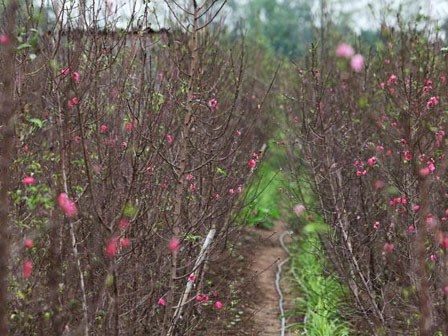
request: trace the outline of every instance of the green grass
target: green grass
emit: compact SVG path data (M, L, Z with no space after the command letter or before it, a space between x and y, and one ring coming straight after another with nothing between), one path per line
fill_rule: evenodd
M303 316L303 322L294 324L291 328L300 335L327 336L341 336L350 335L349 325L342 320L341 309L345 309L344 300L346 296L346 290L340 283L337 278L327 271L328 262L325 257L321 243L318 237L318 231L309 228L303 232L299 241L290 245L290 252L292 280L297 287L300 297L295 300L295 308L292 313L295 315ZM321 229L325 226L321 223L317 227Z
M282 190L285 189L285 177L281 167L285 161L283 153L275 146L271 146L267 155L260 165L252 181L251 185L247 188L245 193L246 205L241 214L246 224L250 226L254 226L266 229L271 229L274 225L275 220L279 219L281 215L281 209L284 197Z

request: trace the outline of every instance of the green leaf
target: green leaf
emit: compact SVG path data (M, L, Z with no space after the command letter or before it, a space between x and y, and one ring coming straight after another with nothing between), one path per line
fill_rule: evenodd
M30 118L28 121L34 125L38 128L42 128L44 124L44 121L40 120L42 119L34 118Z
M17 48L18 51L28 48L31 48L32 46L32 45L28 43L24 43L20 45Z
M221 175L226 176L227 176L227 173L222 169L218 167L216 167L216 172Z

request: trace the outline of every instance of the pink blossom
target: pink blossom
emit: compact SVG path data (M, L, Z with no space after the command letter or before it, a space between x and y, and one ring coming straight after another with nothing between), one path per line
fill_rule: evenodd
M296 204L298 205L295 205L293 209L294 213L298 216L301 216L305 211L305 206L301 204Z
M356 54L351 58L350 65L353 71L358 72L362 71L362 70L364 66L364 57L361 55L360 54Z
M173 141L173 139L171 135L167 135L166 138L168 143L171 144Z
M198 302L202 302L203 298L201 295L197 295L195 298L196 301Z
M169 242L169 248L171 252L172 253L177 252L179 250L180 246L180 242L179 238L175 237L172 237Z
M408 151L404 151L405 159L407 161L411 161L412 157L412 154Z
M218 101L214 98L213 98L209 100L208 105L212 110L217 110L218 108Z
M66 193L61 193L58 197L58 202L59 206L63 212L64 212L67 217L75 217L78 213L76 205L74 201L70 199Z
M188 281L193 282L195 282L196 278L196 275L193 273L191 273L188 278Z
M259 155L257 153L253 153L252 155L252 159L257 160L259 160Z
M220 198L220 196L218 193L214 195L214 199L217 200L221 199Z
M216 301L215 304L214 304L217 309L221 309L223 306L223 305L220 301Z
M429 109L433 108L439 104L439 97L434 96L428 99L427 104L426 104L428 109Z
M80 74L77 72L73 72L71 76L72 76L73 80L77 83L81 82L80 81Z
M0 34L0 45L8 45L11 41L10 37L8 35L4 34Z
M252 159L252 160L249 161L248 164L251 168L254 168L256 165L256 161Z
M376 157L372 157L367 160L368 165L372 166L376 164Z
M22 179L22 183L26 186L29 186L35 184L35 178L31 176L26 176Z
M68 101L67 104L68 108L71 109L79 103L79 99L76 97L74 97Z
M125 218L121 218L118 224L119 228L122 230L124 230L128 228L129 226L129 220Z
M397 79L398 79L396 75L394 74L390 75L390 76L387 81L387 86L392 86L396 84L397 83Z
M392 252L394 248L394 244L392 243L386 242L383 247L383 251L386 253L390 253Z
M428 167L425 167L421 168L419 172L420 176L425 177L423 176L428 176L430 173L430 169Z
M60 71L61 75L66 75L70 73L71 72L71 68L70 67L66 67L68 68L65 68Z
M380 223L381 222L378 221L374 222L373 227L375 230L378 230L380 225Z
M120 238L120 241L119 242L121 247L128 247L130 244L130 240L127 238Z
M191 174L189 174L186 176L186 180L188 181L192 181L194 178L195 177Z
M33 246L33 241L30 239L25 239L24 244L26 248L31 249Z
M209 297L206 295L205 294L202 298L202 302L205 303L207 303L209 301Z
M108 130L108 126L103 124L103 125L100 126L100 133L105 134Z
M29 278L32 272L33 266L32 262L30 260L26 260L23 264L22 271L23 275L25 278Z
M336 49L336 56L340 57L347 58L347 59L353 56L355 52L354 50L349 44L345 43L341 43Z
M430 259L431 261L435 262L437 260L437 256L433 254L431 254Z
M117 237L112 237L107 244L105 250L107 256L109 257L113 257L116 255L118 248L118 241Z
M159 298L158 303L158 305L162 306L166 306L166 300L163 298Z
M408 232L413 233L415 231L415 227L412 225L411 224L408 228Z
M230 188L228 191L229 194L234 194L234 189Z
M423 90L424 93L428 93L432 90L432 86L425 86L424 85Z
M242 133L240 130L237 130L236 132L236 136L240 137Z
M447 250L448 248L448 236L444 235L446 236L442 237L439 244L440 244L440 248L445 249L443 250Z
M242 186L238 186L236 191L237 193L241 193L242 191Z
M418 212L420 208L421 207L417 204L416 204L412 206L412 210L415 212Z

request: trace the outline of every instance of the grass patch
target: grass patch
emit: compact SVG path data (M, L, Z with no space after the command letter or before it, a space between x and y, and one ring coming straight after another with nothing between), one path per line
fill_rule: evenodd
M261 163L254 177L252 182L245 192L246 205L240 214L248 226L254 226L265 229L272 229L274 225L275 220L279 219L281 215L281 208L284 200L283 191L285 188L285 176L281 167L285 164L285 157L283 152L277 146L273 145L269 150L265 159Z
M300 335L327 336L342 336L351 335L348 323L343 321L341 312L345 307L346 290L341 284L335 276L328 272L328 264L318 234L325 226L322 222L317 222L306 225L302 233L300 240L295 243L290 245L290 253L292 280L296 285L300 296L295 301L293 314L303 316L303 322L295 323L291 328Z

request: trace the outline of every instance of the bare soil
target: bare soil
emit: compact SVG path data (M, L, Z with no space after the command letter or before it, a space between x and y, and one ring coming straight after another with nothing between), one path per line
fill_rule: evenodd
M223 253L219 260L215 260L210 266L213 281L220 290L225 305L224 309L214 316L209 316L208 322L203 333L197 335L254 336L280 336L281 321L279 307L279 298L275 285L275 275L277 271L277 265L287 257L279 241L279 237L287 228L286 224L279 221L272 230L250 229L240 232L237 245L225 248L227 253ZM281 286L285 300L285 311L291 307L292 295L287 283L283 279ZM285 263L282 273L283 277L287 271ZM286 331L285 336L293 335Z
M257 276L257 285L259 292L259 310L255 314L255 326L259 329L257 335L264 336L276 336L280 335L281 327L281 319L279 305L279 296L277 292L275 282L278 265L287 258L287 254L281 246L279 239L280 236L287 228L284 222L278 221L272 231L260 230L256 230L260 240L260 244L253 257L252 269ZM286 290L283 282L280 283L285 299L284 308L288 309L290 299ZM285 264L283 267L282 277L285 273Z

